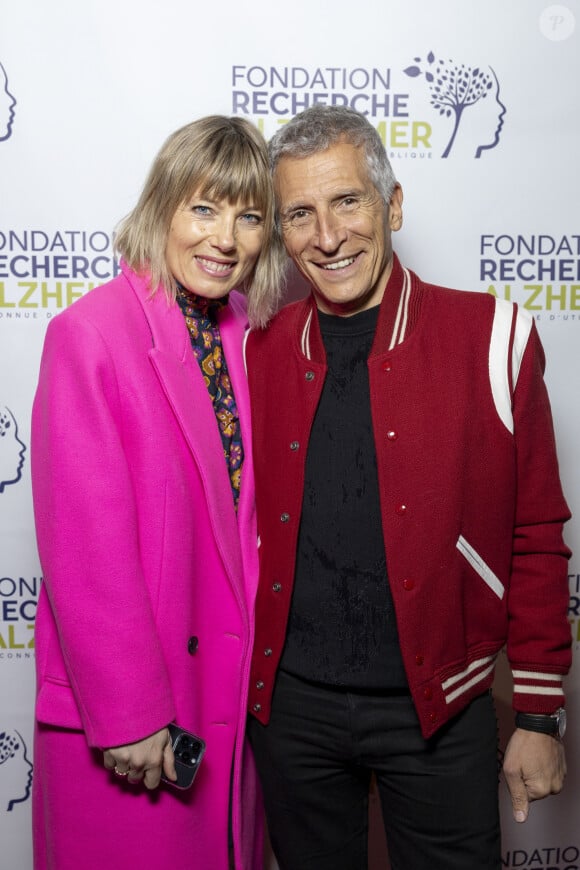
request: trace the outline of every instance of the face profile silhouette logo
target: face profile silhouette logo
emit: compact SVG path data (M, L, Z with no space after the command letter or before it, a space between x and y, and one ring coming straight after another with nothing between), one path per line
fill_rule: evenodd
M27 755L27 747L20 733L15 730L2 730L0 734L0 812L11 812L16 804L25 802L30 796L33 770L33 766Z
M17 101L9 90L7 72L0 61L0 142L7 140L11 135L14 116L14 107Z
M6 406L0 406L0 495L2 494L6 486L17 483L21 477L21 470L24 463L24 454L26 450L26 445L18 436L18 428L16 420L11 411Z
M480 158L483 152L493 149L497 146L507 109L500 99L500 84L492 67L483 68L457 64L452 60L438 59L431 51L423 62L420 57L413 58L415 63L402 71L412 78L423 76L427 84L431 105L442 117L450 120L452 127L449 140L441 156L447 158L454 147L458 150L458 144L462 141L471 157Z

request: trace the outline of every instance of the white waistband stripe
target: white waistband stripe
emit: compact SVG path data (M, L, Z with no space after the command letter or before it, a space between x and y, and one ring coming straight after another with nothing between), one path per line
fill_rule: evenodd
M466 669L450 677L441 684L444 691L467 677L474 671L485 666L490 663L495 664L496 655L489 655L473 661Z
M446 703L449 704L453 702L456 698L468 691L475 685L479 683L489 676L489 674L494 670L495 660L487 668L473 676L470 680L462 684L456 689L445 696Z

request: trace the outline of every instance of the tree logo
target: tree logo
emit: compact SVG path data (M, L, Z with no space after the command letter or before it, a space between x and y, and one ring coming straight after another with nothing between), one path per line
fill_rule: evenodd
M479 159L484 152L497 146L507 110L501 101L499 81L493 69L456 64L453 60L438 59L432 51L424 58L414 57L414 63L402 71L411 78L424 77L428 88L431 106L444 118L451 120L452 126L450 138L441 156L446 159L459 141L458 134L467 126L471 127L467 142L467 152Z

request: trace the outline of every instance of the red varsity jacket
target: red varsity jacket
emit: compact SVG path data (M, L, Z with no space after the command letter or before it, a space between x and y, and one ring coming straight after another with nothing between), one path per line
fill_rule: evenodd
M551 413L543 377L544 355L533 319L516 306L487 294L451 290L427 284L401 266L397 257L384 295L368 367L386 557L404 665L423 734L429 736L492 683L496 658L505 645L514 680L514 708L526 712L551 713L565 701L561 682L571 663L571 635L568 620L567 548L562 537L563 524L570 516L560 485ZM283 649L291 600L309 435L326 374L325 356L313 297L283 308L268 329L250 332L246 347L252 407L260 563L249 709L262 723L267 723L278 664Z

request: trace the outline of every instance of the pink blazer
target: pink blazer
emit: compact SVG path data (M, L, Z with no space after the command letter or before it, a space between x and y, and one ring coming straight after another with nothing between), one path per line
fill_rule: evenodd
M244 746L248 678L253 636L252 618L257 576L257 558L249 403L242 354L242 342L246 323L244 298L234 292L220 319L220 331L242 425L245 458L237 517L214 413L179 306L168 303L163 290L151 297L143 281L125 266L120 277L95 289L53 320L47 332L33 414L32 453L33 490L38 543L44 578L36 629L38 695L34 817L36 868L67 866L46 856L70 850L71 772L50 762L59 751L66 760L71 744L68 729L84 731L84 751L92 766L84 768L83 811L75 825L93 813L107 839L107 819L120 814L141 830L153 825L157 835L141 857L133 842L127 843L127 862L114 832L117 862L105 866L165 867L201 870L227 868L228 806L232 771L232 819L237 868L260 868L260 813L253 765ZM183 796L163 785L155 796L127 791L103 769L101 756L87 748L122 745L150 734L173 720L206 739L206 755L192 791ZM102 870L104 856L83 856L83 867Z

